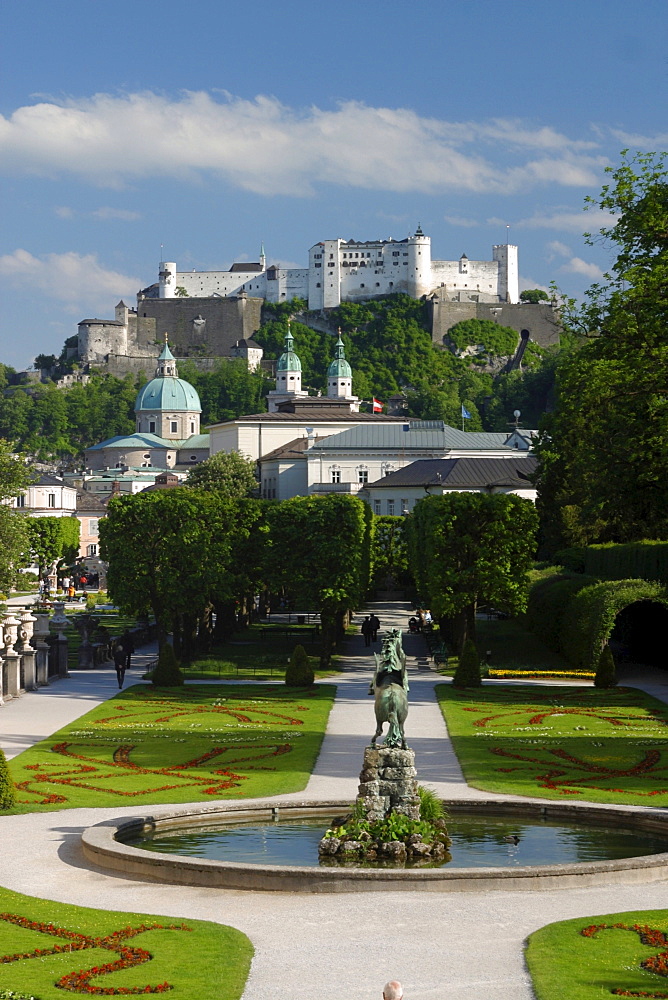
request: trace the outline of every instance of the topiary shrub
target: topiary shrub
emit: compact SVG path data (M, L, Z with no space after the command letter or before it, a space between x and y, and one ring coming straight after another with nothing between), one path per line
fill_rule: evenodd
M183 685L184 681L183 676L181 672L172 646L165 642L160 648L158 662L151 675L151 681L155 686L166 687L175 687Z
M15 787L8 768L4 753L0 748L0 810L7 810L13 807L16 802L16 798Z
M600 655L594 681L595 687L602 688L610 688L615 687L617 683L615 661L610 646L606 643Z
M310 659L303 646L298 643L294 649L286 670L285 677L285 684L292 687L304 687L313 685L314 681L314 672L311 666Z
M453 680L453 687L460 688L477 687L482 685L479 658L475 643L470 639L465 642L455 673Z

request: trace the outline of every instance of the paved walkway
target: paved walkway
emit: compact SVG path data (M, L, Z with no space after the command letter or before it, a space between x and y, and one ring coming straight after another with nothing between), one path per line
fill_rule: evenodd
M527 934L551 921L629 909L668 907L668 886L665 881L650 884L531 892L494 891L445 894L422 892L325 895L253 893L156 884L110 875L91 867L82 856L78 838L83 827L113 816L137 814L136 807L86 809L8 817L1 820L0 884L28 894L81 905L218 921L236 926L252 939L256 952L243 1000L267 1000L278 993L299 1000L313 1000L333 993L358 1000L377 1000L387 978L400 978L410 1000L531 1000L533 995L523 961L523 944ZM331 799L354 798L362 751L374 727L372 702L367 694L372 662L358 635L351 639L343 675L336 679L339 691L318 762L305 792L278 798ZM406 636L411 688L407 735L417 754L420 779L451 799L485 795L467 788L450 747L432 687L441 680L429 670L418 637ZM4 735L10 714L38 739L56 729L50 708L60 708L66 688L74 692L71 719L114 693L112 671L76 677L0 709L0 727ZM395 605L375 605L383 626L406 623L409 612ZM660 682L649 676L642 682L668 695Z

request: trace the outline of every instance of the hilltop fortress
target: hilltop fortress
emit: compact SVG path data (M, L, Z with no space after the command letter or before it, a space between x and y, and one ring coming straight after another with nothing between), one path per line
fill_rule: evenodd
M518 247L507 244L493 246L491 261L471 260L464 254L456 261L432 260L430 239L419 226L414 234L402 240L365 241L334 239L316 243L309 251L309 267L302 269L267 265L263 247L258 262L235 263L226 271L179 271L176 262L160 262L158 282L138 292L136 309L119 302L113 320L85 319L78 326L78 358L84 365L120 374L141 369L155 354L155 346L167 333L180 357L191 357L201 367L206 367L219 357L247 356L246 345L261 325L263 303L283 303L298 298L307 301L307 312L298 315L305 322L327 323L327 312L345 302L359 302L399 292L428 301L432 312L432 340L442 345L450 327L464 318L493 319L544 345L558 341L558 323L552 306L519 304Z

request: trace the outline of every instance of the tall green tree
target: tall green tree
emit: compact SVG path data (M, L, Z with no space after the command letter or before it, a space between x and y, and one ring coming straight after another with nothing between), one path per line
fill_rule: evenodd
M247 458L236 451L230 452L219 452L195 466L189 473L185 485L218 493L221 496L232 499L252 496L257 491L256 464L252 459Z
M275 593L283 589L303 608L317 611L321 614L322 630L321 665L325 668L329 665L336 640L343 630L348 611L359 606L369 587L372 526L372 514L368 505L358 498L345 495L331 494L323 496L297 497L269 506L268 516L272 553L267 579Z
M467 639L475 640L475 617L478 603L491 604L500 610L514 614L525 610L528 593L528 574L535 549L537 516L532 502L514 495L471 493L462 492L426 497L418 502L408 520L409 561L421 599L428 601L432 612L447 625L460 652Z
M29 517L26 522L31 556L38 565L40 578L45 578L62 561L73 563L78 555L80 531L80 521L75 517L45 517Z
M6 441L0 440L0 591L7 593L16 581L19 569L25 564L25 557L28 547L28 538L27 527L28 517L2 501L9 501L23 493L33 477L32 473L25 463L14 455Z
M572 330L585 337L584 347L566 357L557 372L555 411L545 422L536 450L540 461L537 478L544 550L548 553L565 545L604 541L627 542L645 538L668 539L668 381L668 175L665 155L639 154L630 158L626 154L620 167L609 170L610 181L590 204L615 214L615 223L600 230L598 238L615 248L617 255L604 283L593 286L583 307L568 316Z

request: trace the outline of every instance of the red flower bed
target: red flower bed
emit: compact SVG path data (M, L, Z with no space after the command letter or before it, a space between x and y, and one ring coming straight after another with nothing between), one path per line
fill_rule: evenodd
M665 948L668 944L668 938L666 933L656 928L638 924L628 925L620 923L612 924L595 924L587 926L580 931L581 935L590 938L595 937L599 931L611 929L627 930L638 934L642 944L653 948ZM641 961L640 967L656 975L668 978L668 949ZM616 988L609 991L615 996L652 998L652 1000L667 1000L668 992L645 991Z
M40 922L12 913L0 913L0 920L13 924L17 926L63 940L68 943L57 944L50 948L35 949L29 952L0 956L0 962L5 964L32 958L43 958L52 955L99 948L118 953L119 958L111 962L67 973L53 983L56 987L74 993L103 996L138 995L164 993L173 988L168 982L140 987L100 987L91 983L94 978L142 965L152 960L152 954L141 947L128 947L124 942L144 932L155 930L170 930L191 931L187 925L142 924L138 927L127 926L103 937L87 935L48 923Z

